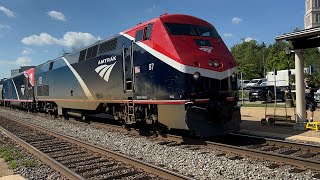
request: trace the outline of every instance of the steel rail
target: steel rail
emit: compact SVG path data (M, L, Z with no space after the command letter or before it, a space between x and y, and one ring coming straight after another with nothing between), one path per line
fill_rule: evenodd
M46 164L56 171L61 173L62 175L69 179L76 179L83 180L84 178L77 174L73 171L63 165L57 161L48 156L32 146L26 142L0 126L0 131L1 131L7 136L29 152Z
M124 164L128 164L140 169L141 169L146 172L157 175L162 178L180 180L193 180L194 178L189 177L167 169L142 161L120 153L105 149L100 147L74 138L69 136L59 134L50 130L30 123L24 120L18 120L16 121L21 122L26 125L32 128L34 128L45 133L56 137L64 140L68 142L72 143L96 153L115 159L115 160L123 162Z
M294 147L298 149L314 151L314 152L318 152L320 151L320 147L319 145L307 144L295 142L292 142L283 140L267 138L262 137L258 136L244 134L232 133L231 135L247 137L255 138L257 139L264 140L266 144L271 145L277 146L290 147Z
M162 137L161 135L157 138L167 141L171 141L184 144L203 145L207 146L208 148L213 149L224 151L241 155L244 155L276 162L280 163L284 163L302 168L307 168L316 170L320 170L320 162L315 160L300 158L302 157L297 157L275 153L246 148L242 147L234 146L218 143L196 139L188 137L179 136L175 135L165 134ZM240 134L232 133L232 135L241 136L256 138L264 140L266 144L271 146L294 147L299 149L308 150L316 152L319 152L320 147L315 145L298 143L294 142L290 142L273 139ZM103 124L98 124L102 127L106 127L121 130L121 127L113 125Z
M315 170L320 170L320 161L316 161L314 160L308 159L275 153L263 151L241 147L229 145L208 141L199 140L190 138L186 138L182 136L167 135L167 139L170 141L175 141L180 143L200 145L206 145L208 148L231 153L253 157L261 159L261 158L266 160L278 162L300 167L301 168L307 168ZM317 149L319 153L319 146L309 145L304 145L300 143L296 144L291 142L286 142L278 140L267 139L266 142L269 144L274 144L289 147L296 145L302 149L308 149L309 146L313 150Z
M206 141L208 147L214 149L224 151L231 152L236 154L245 155L257 158L262 158L266 160L278 162L300 167L301 168L307 168L315 170L320 170L320 161L318 161L291 156L285 155L269 152L262 151L240 147L211 142L210 141Z

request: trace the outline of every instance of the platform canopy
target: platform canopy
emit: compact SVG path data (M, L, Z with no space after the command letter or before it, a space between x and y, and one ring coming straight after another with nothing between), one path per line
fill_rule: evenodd
M309 48L320 47L320 27L315 27L317 28L314 28L298 31L281 35L276 37L276 41L284 40L289 41L292 43L294 49L305 49Z
M293 47L293 51L295 54L295 64L296 74L295 78L296 88L296 123L294 127L295 129L304 130L305 128L305 122L307 117L306 114L305 88L304 81L304 69L303 50L306 49L311 48L320 47L320 27L315 27L317 28L313 28L294 32L281 35L276 37L276 41L280 41L282 40L289 41L292 43Z

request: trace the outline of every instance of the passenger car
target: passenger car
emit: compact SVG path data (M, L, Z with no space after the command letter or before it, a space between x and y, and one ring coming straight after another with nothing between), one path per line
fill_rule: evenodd
M249 93L249 101L252 102L258 100L260 100L270 102L275 99L274 88L274 86L272 85L266 85L268 86L252 87L252 88ZM277 99L279 99L283 101L285 101L285 92L280 89L281 88L276 87L276 91ZM269 96L268 94L269 91Z
M252 87L256 87L260 86L260 84L267 81L267 79L252 79L249 83L248 82L244 88L247 89L251 89Z

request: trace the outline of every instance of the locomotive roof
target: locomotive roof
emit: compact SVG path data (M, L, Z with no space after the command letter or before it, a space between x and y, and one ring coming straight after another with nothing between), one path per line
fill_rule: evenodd
M166 13L161 15L160 16L150 20L140 23L133 27L129 29L123 31L121 32L126 32L141 28L142 27L148 24L156 21L160 19L162 21L169 22L173 22L182 21L187 19L188 22L192 24L196 24L201 25L214 27L211 24L201 19L190 15L180 14L168 14ZM101 40L99 40L94 43L79 49L80 50L74 51L76 52L67 53L57 58L63 57L67 55L71 55L74 54L91 47L97 45L115 38L119 36L119 34L116 34L112 36Z
M132 30L138 29L145 26L150 23L152 23L158 20L160 20L166 22L177 22L186 21L191 24L195 24L200 25L214 27L211 24L201 19L194 16L183 14L168 14L167 13L160 15L160 16L144 22L142 23L140 23L133 27L129 29L122 31L123 32L134 31ZM97 41L92 44L86 46L81 48L76 51L70 53L66 53L54 59L50 60L38 65L39 66L56 60L62 57L71 56L76 54L83 50L87 49L94 46L113 39L119 36L121 34L116 34L114 35Z

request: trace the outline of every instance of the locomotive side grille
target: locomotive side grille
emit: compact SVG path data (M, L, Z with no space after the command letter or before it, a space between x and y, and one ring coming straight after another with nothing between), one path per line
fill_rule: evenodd
M80 52L79 61L81 61L85 59L86 54L86 50L87 49L83 50Z
M47 85L43 85L43 96L49 96L49 86Z
M37 86L37 95L39 96L43 96L43 93L42 86Z
M114 39L113 39L109 41L105 42L101 44L100 43L99 52L98 54L102 54L109 51L114 50L116 47L117 42L117 38L116 38Z

